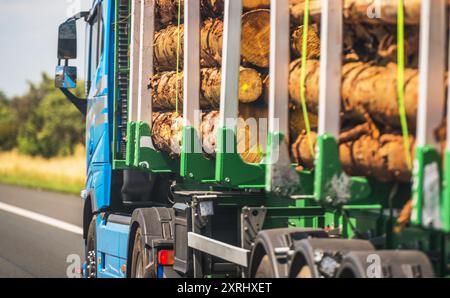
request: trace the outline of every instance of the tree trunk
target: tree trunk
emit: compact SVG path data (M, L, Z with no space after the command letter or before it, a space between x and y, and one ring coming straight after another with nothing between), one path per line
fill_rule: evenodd
M241 47L241 54L244 62L247 62L259 67L265 68L269 67L270 59L269 61L270 45L270 11L266 9L260 9L248 12L243 15L242 20Z
M178 40L180 41L179 64L181 70L183 67L184 55L183 51L184 41L184 25L181 25L180 29L179 40L178 37L178 26L174 25L171 25L166 28L155 33L154 44L154 58L155 68L157 72L166 71L171 71L176 70L177 58L177 52ZM223 25L223 21L208 19L203 24L201 31L201 67L212 67L219 66L221 61Z
M167 25L175 23L178 17L178 0L156 0L156 5L155 9L157 18L159 22L163 25ZM201 0L201 10L202 16L206 18L211 17L223 17L224 11L224 0ZM270 8L270 0L243 0L242 3L244 12L253 10L258 9L266 9ZM184 0L181 0L181 17L184 18ZM304 0L290 0L290 4L295 4Z
M309 26L308 34L307 51L307 59L315 59L320 57L320 51L321 43L319 29L319 25L313 24ZM301 57L302 51L304 26L299 26L293 31L292 36L292 42L291 46L293 55L296 57Z
M403 140L402 136L397 134L388 134L378 135L367 123L356 127L351 130L341 134L339 142L339 152L342 165L346 173L352 176L360 176L371 177L383 182L410 182L411 178L411 171L407 165ZM312 169L314 166L314 158L310 152L309 141L305 132L302 132L295 143L292 146L292 153L296 161L299 165L301 169ZM314 131L311 137L315 148L317 140L317 135ZM412 155L414 151L415 138L410 136Z
M384 125L388 128L392 126L396 128L400 126L400 121L397 96L397 66L393 63L385 67L381 66L374 66L368 63L356 62L344 64L342 72L342 89L341 93L342 101L342 110L348 118L363 119L367 112L375 121ZM417 105L418 95L418 70L406 68L405 71L405 101L406 113L410 130L414 131L416 124ZM319 74L320 63L316 60L308 60L306 70L307 74L306 79L306 100L309 111L317 114L319 93ZM291 98L296 104L300 105L300 83L301 61L297 60L291 63L289 85L289 90Z
M158 23L164 26L177 23L179 6L179 0L156 0L155 7L156 16ZM205 17L212 17L219 16L223 14L224 4L223 0L200 0L201 14ZM181 20L185 19L184 18L184 0L181 0L180 4L181 6Z
M268 112L267 107L256 104L241 104L239 110L239 118L237 124L237 133L236 137L237 141L237 152L246 163L260 163L263 158L267 143L267 131L268 125L267 120ZM207 156L211 158L215 158L220 114L218 111L212 111L204 116L200 129L200 133L202 137L204 151Z
M393 25L397 24L397 1L389 0L344 0L344 18L345 22L350 23L381 24L386 24ZM406 25L420 25L421 0L404 0L405 22ZM296 24L303 24L304 8L304 1L298 1L298 3L291 5L291 20ZM310 9L311 18L316 21L320 21L321 9L321 0L311 0Z
M250 163L258 163L262 161L264 151L266 147L267 129L267 122L263 122L267 117L267 109L261 106L252 104L241 104L240 115L242 120L238 122L237 129L237 146L238 152L244 161ZM156 149L169 154L173 158L178 158L181 152L182 128L182 117L173 112L168 112L164 113L153 113L153 120L152 137ZM207 113L203 113L199 134L201 138L204 154L210 158L215 158L220 115L218 111L212 111ZM258 121L262 119L260 123L251 121L245 122L252 118Z
M176 105L176 87L177 77L176 72L165 72L154 75L150 80L150 85L154 107L158 109L175 109ZM220 106L221 80L221 70L218 68L202 68L200 75L201 82L200 85L200 107L204 109L207 108L217 108ZM258 100L262 93L263 85L261 76L255 69L241 67L240 71L239 94L239 101L243 103L250 103ZM178 105L181 111L184 95L183 93L184 73L180 72L179 76L178 101Z
M154 112L153 114L152 137L155 148L160 151L167 153L171 158L175 158L179 156L181 152L182 131L183 125L183 118L179 114L172 112L164 113Z
M384 64L397 61L397 40L395 28L379 25L370 25L355 24L351 25L345 25L344 29L343 46L343 51L346 61L375 61L380 64ZM417 67L418 63L419 41L419 30L415 27L406 27L405 30L405 62L408 67ZM317 24L311 24L309 28L308 37L308 59L316 59L320 57L320 26ZM301 57L303 33L303 24L294 29L292 36L292 42L291 46L293 56L297 58Z
M241 53L243 61L264 68L269 66L270 34L270 14L269 10L255 10L242 15L242 26ZM202 67L210 67L221 66L222 60L223 22L218 19L208 19L203 24L201 31L201 63ZM176 70L178 37L178 27L174 25L169 25L168 27L155 33L154 46L154 55L155 69L158 71L167 71ZM184 24L180 26L180 51L179 55L180 59L180 68L183 67Z

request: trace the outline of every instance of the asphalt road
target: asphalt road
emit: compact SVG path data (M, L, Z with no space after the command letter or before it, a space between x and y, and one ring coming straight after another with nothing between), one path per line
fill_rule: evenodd
M79 197L73 196L0 185L0 277L68 277L67 270L71 273L78 263L84 257L81 232L82 222L82 202Z

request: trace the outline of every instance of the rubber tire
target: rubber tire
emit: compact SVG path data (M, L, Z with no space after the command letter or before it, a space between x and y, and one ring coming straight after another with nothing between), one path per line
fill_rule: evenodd
M98 267L97 261L96 250L97 252L96 237L96 216L93 216L89 225L88 231L86 239L86 249L85 258L87 266L89 266L89 263L93 260L89 260L89 252L94 252L93 262L95 265L95 270L93 274L88 273L87 271L87 277L90 278L97 278L97 265Z
M141 228L138 227L135 234L135 238L133 248L131 270L130 278L141 278L156 277L150 273L148 266L149 263L148 259L148 255L146 250Z

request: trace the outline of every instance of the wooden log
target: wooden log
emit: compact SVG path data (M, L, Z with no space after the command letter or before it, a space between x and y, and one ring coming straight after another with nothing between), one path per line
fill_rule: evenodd
M260 105L250 104L240 104L239 117L237 124L237 132L236 136L237 144L237 152L246 163L259 163L262 161L267 143L267 117L268 113L266 107ZM217 111L212 111L204 116L200 129L200 133L202 136L204 152L209 158L215 158L217 142L217 135L219 124L220 113Z
M165 72L158 73L151 78L149 86L151 90L154 107L157 109L175 109L176 105L176 89L177 77L176 72ZM221 70L218 68L202 68L200 75L200 108L217 108L220 106L221 76ZM261 74L254 69L241 67L240 71L239 94L239 101L243 103L249 103L257 101L262 94L263 86ZM179 80L178 95L178 105L181 111L184 98L183 89L184 77L184 73L180 72L178 79Z
M270 34L270 14L269 10L255 10L242 15L242 31L241 50L242 60L255 66L264 68L269 66ZM184 55L183 51L184 39L184 24L180 28L180 39L178 39L178 26L170 25L168 27L156 32L154 42L154 55L155 67L157 71L170 71L176 69L177 53L177 49L178 41L180 41L180 51L179 55L180 61L180 67L182 67ZM222 62L223 22L218 19L208 19L204 21L201 30L201 63L202 67L211 67L220 66Z
M371 61L381 65L385 65L390 62L397 62L397 42L396 29L390 26L354 24L352 25L345 25L344 30L343 45L344 61ZM416 68L418 64L419 40L419 28L410 26L405 28L405 62L408 67ZM308 59L318 59L320 56L320 26L316 23L310 25L308 35ZM297 27L293 30L291 47L293 56L297 58L301 57L303 33L303 25Z
M155 148L163 152L167 153L170 157L174 158L178 157L181 152L182 133L183 123L183 118L178 114L173 112L163 113L154 112L153 114L152 137Z
M262 161L267 140L267 108L259 105L251 104L242 104L240 111L240 121L237 122L237 149L243 160L249 163L258 163ZM181 152L182 130L183 119L180 115L173 112L168 112L162 113L154 112L153 118L152 138L156 149L166 153L173 158L178 158ZM218 111L213 111L202 114L202 120L199 133L205 155L210 158L215 158L217 142L217 135L219 127L219 119L220 115ZM247 121L254 118L255 122ZM252 124L256 122L256 127Z
M248 12L243 15L242 20L241 47L241 54L244 62L247 62L259 67L265 68L269 67L270 59L270 11L266 9L260 9Z
M320 37L319 26L316 24L312 24L309 28L308 32L307 53L307 59L315 59L320 57L320 48L321 44ZM299 26L292 32L292 41L291 46L292 52L295 57L301 57L303 42L303 38L304 26Z
M178 35L178 26L172 25L155 33L154 42L154 60L156 72L176 70L177 58L177 49L178 41L180 42L179 65L181 70L183 67L184 55L183 51L184 41L184 25L181 25L179 38ZM223 25L223 22L219 20L208 19L203 24L201 30L201 52L200 54L202 67L212 67L219 66L221 61Z
M410 182L412 173L407 165L404 148L403 137L399 134L388 134L374 135L369 124L363 124L356 127L351 130L341 134L339 142L339 150L340 158L344 171L351 176L360 176L371 177L383 182ZM311 153L308 138L304 130L292 146L292 153L296 161L299 165L299 169L312 169L314 166L314 158ZM312 132L311 138L315 148L317 141L317 133ZM414 148L415 142L414 137L410 135L411 148ZM410 153L414 156L414 149Z
M178 17L178 0L156 0L156 5L155 9L157 18L159 23L163 25L167 25L175 23ZM224 11L224 0L201 0L201 12L203 17L223 17ZM243 11L245 12L257 9L266 9L270 8L270 0L242 0ZM184 19L184 0L181 0L181 15ZM304 0L290 0L290 4L295 4Z
M400 121L397 96L397 67L394 63L387 66L375 66L369 63L357 62L344 64L342 72L342 111L350 118L363 120L367 112L377 123L381 123L386 127L392 127L396 128L400 126ZM418 95L418 70L407 68L405 71L405 99L406 113L410 130L414 131L416 124L417 105ZM309 111L317 114L319 93L319 82L320 62L317 60L308 60L306 70L307 74L306 79L306 100ZM296 103L300 105L300 83L301 61L297 60L291 63L289 83L289 91L291 99Z
M397 1L387 0L344 0L343 11L344 21L348 23L383 24L393 25L397 24ZM408 25L414 25L416 26L420 24L421 0L404 0L405 24ZM301 0L291 4L291 18L292 22L299 25L303 23L304 11L304 0ZM316 21L320 21L321 7L321 0L311 0L310 5L310 10L311 18Z
M156 0L155 5L155 10L157 22L163 27L173 24L177 24L178 20L178 16L179 4L181 5L181 22L184 18L184 0L179 1L177 0ZM223 0L201 0L200 4L202 16L207 17L211 17L220 16L220 14L223 14L224 4Z

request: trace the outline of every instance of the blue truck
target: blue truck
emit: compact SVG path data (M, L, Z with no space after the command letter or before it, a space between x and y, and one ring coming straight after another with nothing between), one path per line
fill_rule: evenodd
M351 177L342 170L337 143L340 126L340 78L343 26L341 1L322 1L321 65L321 96L316 161L313 171L298 170L291 162L286 144L289 139L288 119L289 25L289 0L271 0L271 50L268 145L266 156L261 164L246 164L234 150L226 150L236 146L235 127L225 120L237 117L237 92L239 76L242 0L224 0L224 18L221 113L216 159L207 158L195 148L199 145L198 128L194 124L199 102L200 57L194 53L200 53L200 0L180 1L184 7L184 53L189 53L189 59L184 59L184 93L183 113L184 123L181 157L177 159L155 149L152 143L152 102L147 80L153 69L153 35L155 31L155 8L158 0L94 0L91 10L80 12L59 26L58 55L55 84L86 117L87 172L85 189L80 193L84 202L83 221L85 256L83 275L88 278L135 277L161 278L190 277L418 277L450 276L450 194L448 187L450 164L441 162L441 154L448 157L449 149L441 152L430 136L434 124L443 118L444 92L436 94L429 90L444 90L444 80L432 79L433 71L444 70L445 46L428 40L442 39L445 25L445 0L422 0L421 61L421 85L427 86L419 99L417 143L413 181L402 185L378 182L362 177ZM86 98L78 98L69 91L76 86L77 72L68 61L77 58L77 21L84 21L86 26ZM408 223L398 231L396 224L403 206L411 196L414 202Z

